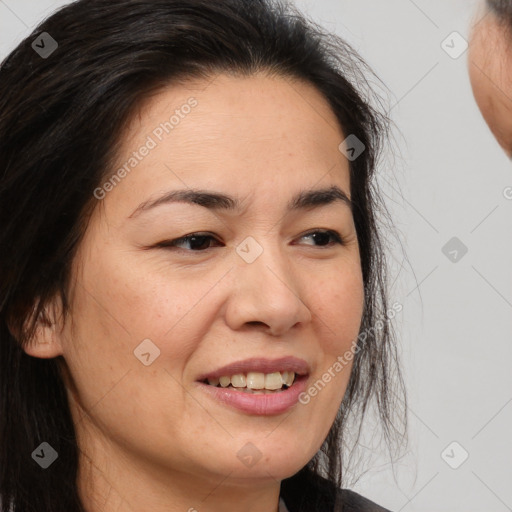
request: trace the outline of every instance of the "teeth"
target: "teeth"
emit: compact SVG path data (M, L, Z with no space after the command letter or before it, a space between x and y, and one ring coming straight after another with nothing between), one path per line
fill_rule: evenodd
M247 375L247 382L246 386L251 389L255 389L260 390L264 388L265 388L265 374L256 372L249 372Z
M227 387L231 382L230 377L228 376L221 376L219 380L220 380L220 383L221 387Z
M208 378L208 384L215 386L227 387L231 384L234 388L245 388L248 390L262 390L253 392L256 394L261 394L281 389L283 385L290 387L295 379L295 373L286 371L284 372L277 372L266 374L258 372L249 372L246 374L236 374L232 376L222 376L219 378Z
M233 387L240 388L246 387L246 376L243 374L236 374L231 377L230 381Z
M216 377L214 378L208 379L209 384L215 386L219 385L220 381L220 379Z
M293 372L283 372L282 375L282 380L285 385L290 386L292 385L295 378L295 373Z
M282 377L280 372L274 372L276 373L266 374L265 376L265 380L264 384L265 389L270 390L272 390L281 389L283 382Z

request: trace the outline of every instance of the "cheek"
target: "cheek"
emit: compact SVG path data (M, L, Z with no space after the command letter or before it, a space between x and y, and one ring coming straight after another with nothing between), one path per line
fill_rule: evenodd
M312 310L319 344L318 351L316 355L318 363L314 376L304 394L300 399L308 414L308 427L316 431L318 439L325 439L337 414L348 384L353 363L352 355L353 345L359 333L364 301L364 287L360 267L354 265L339 271L332 271L329 279L324 279L315 296L311 296L315 306Z
M330 276L322 281L321 285L317 286L315 293L311 295L311 310L317 317L317 328L324 332L323 343L323 348L326 354L338 355L346 349L358 335L364 306L364 286L360 266L355 265L331 272Z
M76 421L84 418L82 409L94 416L96 424L105 432L143 450L145 446L137 434L146 431L148 419L152 421L154 431L164 432L169 431L179 424L173 416L173 411L183 410L184 391L179 382L182 370L194 351L197 338L194 328L193 307L201 297L200 289L207 287L205 282L193 289L178 289L169 281L146 272L140 267L136 270L119 265L106 250L100 264L89 261L75 294L73 304L74 315L72 332L65 333L67 341L64 357L72 379L69 397L78 407L72 407ZM146 366L134 351L148 338L153 344L143 345L152 362Z
M180 279L180 273L155 271L154 266L146 263L141 258L132 257L116 258L113 254L103 251L104 256L100 263L92 264L90 261L87 273L83 276L84 285L90 292L89 296L102 306L86 313L97 317L96 321L103 327L102 332L124 330L124 337L128 337L134 342L147 338L162 339L192 310L201 297L201 290L208 288L208 278L191 285L189 279ZM83 305L76 310L82 311Z
M66 331L64 357L82 393L86 405L97 401L129 371L135 373L145 367L134 352L144 339L159 340L154 343L162 353L170 351L175 361L181 362L180 351L187 350L178 345L168 343L163 347L161 340L172 337L172 328L185 313L194 298L188 289L178 290L168 282L154 278L139 265L131 264L129 258L122 259L107 250L103 250L101 259L88 259L84 265L84 271L80 273L73 297L73 314L72 329ZM153 368L147 367L152 370L160 365L156 364Z

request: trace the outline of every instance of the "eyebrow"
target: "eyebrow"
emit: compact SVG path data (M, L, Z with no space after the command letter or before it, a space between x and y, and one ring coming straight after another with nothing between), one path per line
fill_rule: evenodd
M161 205L177 202L195 204L211 210L219 211L220 210L239 212L243 209L240 199L221 193L207 190L189 189L187 190L176 190L168 192L161 197L154 200L149 200L142 203L136 208L128 218L133 218L144 212ZM316 208L338 202L347 205L352 212L352 202L345 192L337 186L333 186L326 188L303 190L297 193L287 204L286 209L288 212Z

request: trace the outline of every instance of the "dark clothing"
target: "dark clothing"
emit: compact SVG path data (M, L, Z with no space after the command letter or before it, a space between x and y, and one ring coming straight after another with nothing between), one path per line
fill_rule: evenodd
M290 478L283 480L281 484L281 491L280 496L283 500L289 512L311 512L315 510L320 512L390 512L389 510L382 507L353 491L346 489L340 489L335 486L329 481L321 477L315 476L309 469L303 468L300 472ZM335 500L338 503L335 510Z
M352 491L343 488L342 493L343 512L390 512L389 510L382 507L353 491Z

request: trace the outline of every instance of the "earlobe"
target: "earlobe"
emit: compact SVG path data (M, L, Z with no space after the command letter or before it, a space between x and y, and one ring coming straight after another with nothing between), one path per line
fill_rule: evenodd
M61 342L61 319L63 318L61 314L61 308L57 307L56 303L52 300L52 304L44 308L38 316L36 322L34 334L22 346L24 352L31 356L41 358L53 358L63 354ZM35 315L36 307L34 307L31 313ZM26 324L28 327L30 319L27 319Z
M29 355L40 358L53 358L63 354L60 343L58 339L57 332L53 323L48 325L44 322L38 320L38 323L33 337L32 338L23 349Z

